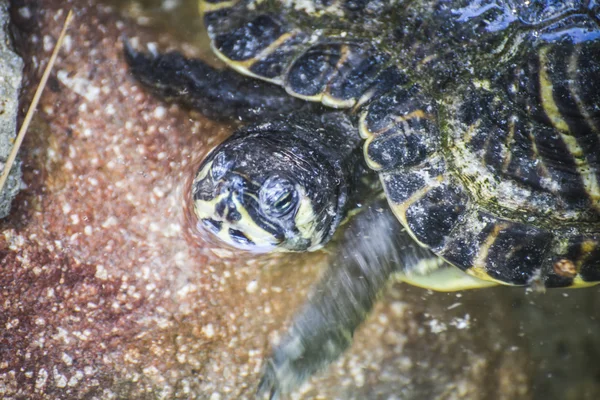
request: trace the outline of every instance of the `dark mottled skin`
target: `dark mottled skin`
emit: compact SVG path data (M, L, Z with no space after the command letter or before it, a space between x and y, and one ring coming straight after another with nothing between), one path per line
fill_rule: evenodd
M304 108L317 108L313 105L289 96L283 89L275 88L269 84L258 80L248 79L232 70L216 70L200 60L188 60L178 53L173 53L152 55L135 51L131 46L125 45L125 53L131 72L143 83L152 89L154 93L167 100L176 101L201 112L208 117L220 120L232 120L253 121L258 118L273 117ZM188 96L189 92L202 94L202 96Z

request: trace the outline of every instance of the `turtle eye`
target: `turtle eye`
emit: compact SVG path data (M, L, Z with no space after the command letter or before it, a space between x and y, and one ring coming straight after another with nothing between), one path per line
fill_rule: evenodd
M233 161L227 159L224 153L220 152L214 157L210 171L212 179L215 181L219 181L232 169L234 164Z
M285 216L295 209L298 201L298 195L293 183L287 179L276 176L267 179L262 187L259 196L262 210L270 216L277 217Z

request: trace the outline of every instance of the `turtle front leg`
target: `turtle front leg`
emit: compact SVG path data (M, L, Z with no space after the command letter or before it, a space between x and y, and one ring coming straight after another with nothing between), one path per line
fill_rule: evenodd
M125 40L124 53L130 71L134 77L158 96L170 102L175 102L199 111L208 117L221 120L256 121L287 114L299 110L316 106L288 95L283 89L272 84L247 77L228 69L216 69L197 59L188 59L179 53L154 54L138 52Z
M265 363L263 375L258 389L258 396L274 399L297 388L302 382L337 359L350 345L356 328L364 321L373 306L378 294L392 275L398 272L407 272L425 260L436 258L429 250L419 247L398 222L386 203L378 202L359 214L350 222L338 244L337 250L332 256L330 266L312 292L307 302L295 316L289 329L270 357Z

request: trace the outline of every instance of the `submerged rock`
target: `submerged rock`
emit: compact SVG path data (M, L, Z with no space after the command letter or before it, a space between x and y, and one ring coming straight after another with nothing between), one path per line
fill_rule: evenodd
M16 136L18 106L19 102L19 93L21 86L23 67L23 61L14 51L9 33L9 23L8 0L0 0L0 172L2 171L13 146L13 141ZM4 188L0 194L0 218L6 217L10 211L11 203L18 192L21 184L21 170L20 163L18 162L13 165L11 172Z

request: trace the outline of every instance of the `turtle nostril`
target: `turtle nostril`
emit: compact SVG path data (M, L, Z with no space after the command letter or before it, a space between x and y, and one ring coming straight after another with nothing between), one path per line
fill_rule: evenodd
M229 190L229 186L226 181L221 180L216 183L215 189L217 194L222 194L228 191Z
M220 217L222 218L223 217L227 207L227 205L226 201L220 201L220 202L216 204L215 209L216 214Z
M235 207L235 206L228 208L228 212L226 217L228 221L232 223L236 223L240 221L242 218L241 214L237 210Z
M234 175L229 178L229 184L231 188L231 190L238 192L240 192L244 187L244 179L238 175Z
M240 193L244 190L245 184L243 178L237 175L231 175L219 181L216 186L217 193L222 194L230 193L231 192Z

